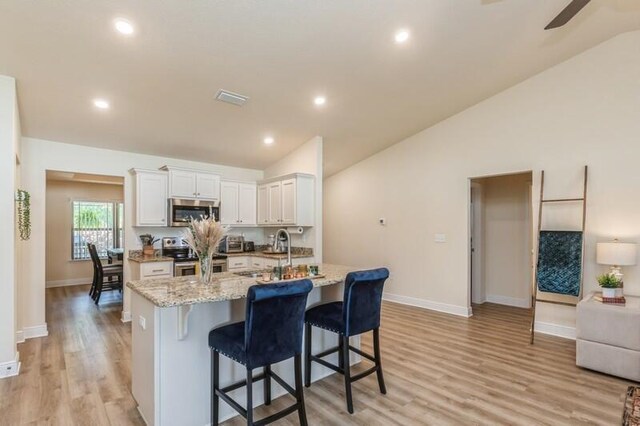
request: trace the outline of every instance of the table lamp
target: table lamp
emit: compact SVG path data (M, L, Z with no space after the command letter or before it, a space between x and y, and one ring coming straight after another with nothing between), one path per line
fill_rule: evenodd
M637 245L634 243L622 243L615 240L612 242L605 242L597 243L597 264L610 265L610 273L618 277L622 282L623 278L623 274L620 267L624 266L635 265L637 257Z

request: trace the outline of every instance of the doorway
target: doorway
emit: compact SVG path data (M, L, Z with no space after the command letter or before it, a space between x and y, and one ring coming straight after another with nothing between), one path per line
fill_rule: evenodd
M469 299L471 304L480 305L487 303L523 308L530 308L533 273L533 255L532 172L518 173L474 178L470 179L469 214Z

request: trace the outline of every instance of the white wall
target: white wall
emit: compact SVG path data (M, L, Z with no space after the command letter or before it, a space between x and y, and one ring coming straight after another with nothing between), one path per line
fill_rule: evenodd
M534 170L534 194L538 194L539 171L546 170L548 196L580 196L582 167L588 163L590 170L586 247L585 290L596 290L595 276L606 268L595 264L595 242L617 237L625 241L640 241L640 198L637 194L640 183L640 31L618 36L409 138L325 180L324 248L326 261L361 266L375 264L389 266L392 274L385 291L426 305L431 302L450 311L463 312L469 305L468 280L468 215L469 177ZM537 313L540 321L568 327L574 327L574 308L541 304ZM625 292L640 295L640 277L635 266L625 269ZM447 243L434 243L434 233L446 233ZM383 227L377 224L378 217L387 217L388 225Z
M478 180L482 187L482 245L483 273L482 282L484 283L487 301L497 303L521 307L530 307L531 283L532 275L531 240L532 224L530 195L531 173L492 177Z
M315 226L310 229L306 229L303 235L292 235L292 245L297 246L314 248L314 261L320 263L323 258L322 237L323 225L323 142L322 137L317 136L308 141L276 163L264 170L265 178L269 178L294 173L307 173L316 176L315 181ZM276 230L270 227L264 233L272 233Z
M0 199L3 203L0 209L0 233L5 241L6 246L16 246L15 192L17 186L16 173L16 164L18 152L16 140L19 136L19 122L17 104L15 79L0 75L0 168L2 175L0 182ZM17 328L16 305L16 266L17 259L15 249L3 250L0 259L0 377L13 374L6 369L10 367L12 372L17 369L16 332Z
M32 194L32 239L23 244L23 253L25 260L22 270L21 285L23 290L20 295L19 312L24 327L45 327L45 221L46 171L51 170L119 176L124 177L125 223L125 250L142 248L137 235L147 232L160 236L178 235L180 231L175 228L132 228L133 188L133 181L128 169L135 168L158 169L165 164L209 171L222 174L222 178L249 181L256 181L263 178L263 171L193 162L168 158L73 145L29 138L22 138L22 186ZM124 299L124 312L129 312L130 294L126 288ZM124 272L126 282L130 276L129 263L125 261Z

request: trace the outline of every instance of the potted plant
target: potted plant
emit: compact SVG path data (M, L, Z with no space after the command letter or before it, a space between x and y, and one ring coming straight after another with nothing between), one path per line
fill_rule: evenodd
M615 275L610 273L606 273L597 277L598 282L602 290L602 296L608 298L621 297L621 288L622 282L619 277Z
M146 256L154 256L155 254L154 243L158 241L160 239L154 238L154 236L150 234L143 234L139 236L143 246L143 255Z

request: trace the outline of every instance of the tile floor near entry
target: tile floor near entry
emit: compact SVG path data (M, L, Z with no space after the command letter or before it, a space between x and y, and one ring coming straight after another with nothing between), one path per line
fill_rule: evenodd
M386 396L379 394L375 374L354 384L355 415L348 415L343 397L343 381L336 375L310 386L305 392L309 425L407 425L484 424L535 425L590 424L619 425L624 393L630 382L575 367L575 345L573 341L539 335L534 346L528 344L528 310L488 304L474 307L474 316L469 319L384 302L381 332L383 365L388 391ZM0 425L143 425L130 392L130 326L120 322L121 301L117 293L106 293L100 307L95 306L87 295L88 285L48 289L46 302L49 337L29 340L19 346L22 363L21 375L0 381ZM255 412L260 417L289 403L286 397L275 401L268 410L260 409ZM295 412L277 424L297 425ZM371 339L368 335L362 342L365 351L371 351ZM239 417L226 423L230 425L244 424Z

